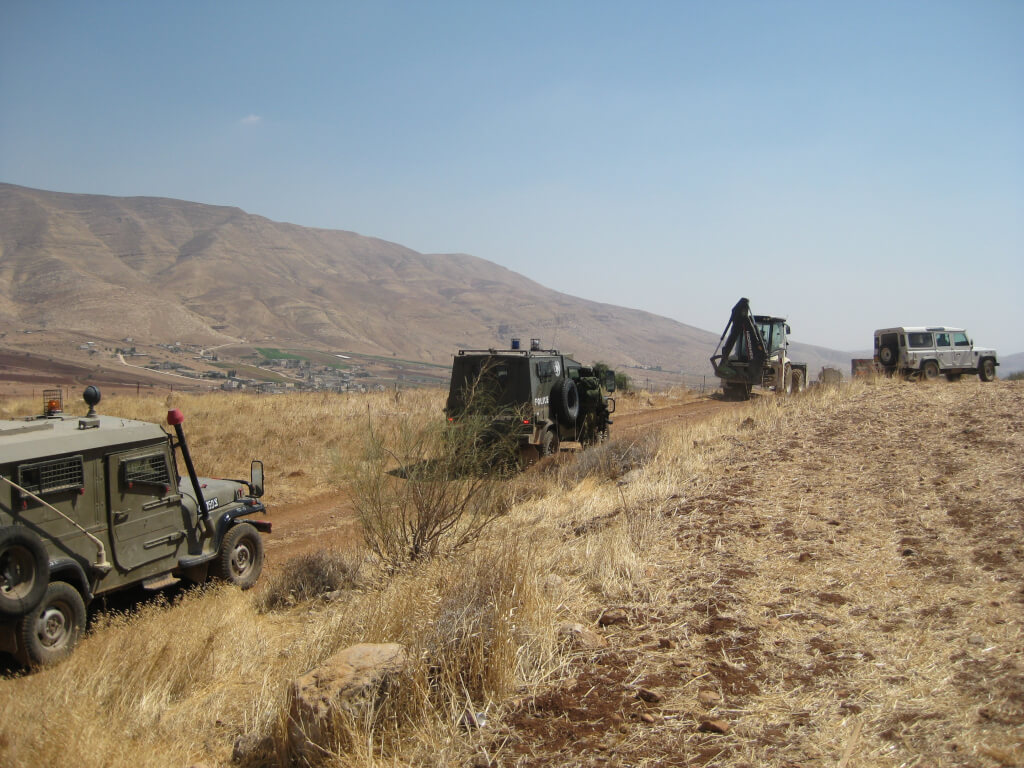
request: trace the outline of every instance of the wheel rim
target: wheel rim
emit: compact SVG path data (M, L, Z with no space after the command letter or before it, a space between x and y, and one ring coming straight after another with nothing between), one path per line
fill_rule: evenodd
M923 371L925 379L934 379L938 377L938 369L936 365L932 364L926 364Z
M247 573L252 566L253 556L252 549L247 541L241 541L232 552L231 561L232 572L237 576L241 576Z
M68 619L67 607L61 604L56 604L48 607L42 612L36 624L36 634L42 645L49 649L58 649L64 647L67 643L72 631L71 623Z
M34 575L34 562L31 554L26 548L14 546L7 549L0 557L0 592L11 599L18 600L25 599L32 590L35 582Z

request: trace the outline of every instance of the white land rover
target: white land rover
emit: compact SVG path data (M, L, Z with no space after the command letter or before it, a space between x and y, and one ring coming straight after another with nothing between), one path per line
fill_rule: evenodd
M996 379L997 354L994 349L976 347L964 329L940 326L926 327L901 327L876 330L874 334L874 362L889 374L919 375L926 379L936 379L942 372L951 381L958 379L962 374L977 374L982 381L988 382Z

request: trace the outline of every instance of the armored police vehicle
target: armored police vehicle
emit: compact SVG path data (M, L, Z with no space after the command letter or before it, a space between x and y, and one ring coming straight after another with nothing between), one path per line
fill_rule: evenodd
M70 653L85 627L87 606L94 597L137 584L156 589L184 579L198 583L215 576L247 589L255 583L262 569L263 545L260 532L270 532L271 523L249 517L263 511L263 463L253 460L249 481L197 477L181 425L185 418L177 408L167 413L173 436L156 424L95 414L101 393L93 386L84 391L89 414L79 418L64 415L60 389L44 392L44 415L19 421L0 420L0 647L31 667L53 663ZM187 478L179 477L177 458L186 466Z
M594 371L555 349L541 349L540 339L531 339L529 349L520 349L519 339L512 339L512 349L460 350L454 357L450 390L445 410L449 421L457 422L469 412L493 411L494 423L515 430L521 453L527 459L538 452L543 456L556 453L562 441L575 441L587 445L608 439L615 399L602 395L602 388L609 393L615 390L614 371L607 370L600 379Z

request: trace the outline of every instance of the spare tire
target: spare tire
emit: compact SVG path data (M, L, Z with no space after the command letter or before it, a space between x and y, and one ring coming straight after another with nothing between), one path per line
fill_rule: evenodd
M555 414L559 421L567 425L574 425L579 415L579 394L574 381L568 378L564 378L556 382L551 391L551 401Z
M33 610L41 601L45 593L49 579L49 559L42 541L33 531L20 526L0 527L0 616L11 618L21 617Z

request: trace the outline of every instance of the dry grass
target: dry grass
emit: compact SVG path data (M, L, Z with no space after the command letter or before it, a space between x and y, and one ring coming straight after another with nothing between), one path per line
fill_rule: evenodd
M173 607L150 603L136 614L107 618L89 634L71 660L50 671L1 681L0 763L29 766L72 760L82 766L229 764L233 739L243 733L280 739L286 683L354 641L403 642L417 661L406 693L378 727L324 759L328 765L464 765L473 755L500 765L927 766L1019 766L1024 760L1024 486L1024 387L1007 382L922 386L882 380L785 400L770 398L704 422L666 430L628 474L556 466L514 480L516 505L472 550L458 558L434 559L389 578L371 572L344 599L258 613L255 595L224 588L189 594ZM213 462L212 435L247 436L280 482L341 483L328 468L357 461L358 420L379 411L381 419L439 418L439 397L409 393L400 404L391 395L347 399L263 398L224 408L202 396L183 402L194 441ZM591 624L611 643L604 651L574 651L558 646L556 627L566 620ZM458 723L465 708L488 712L488 727L469 732ZM311 474L290 479L269 460L279 451ZM324 462L319 449L334 430L337 458ZM723 735L700 728L714 719L729 726ZM300 451L285 429L311 438ZM602 628L597 622L613 608L622 615Z

